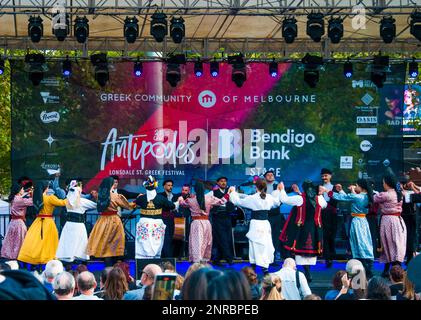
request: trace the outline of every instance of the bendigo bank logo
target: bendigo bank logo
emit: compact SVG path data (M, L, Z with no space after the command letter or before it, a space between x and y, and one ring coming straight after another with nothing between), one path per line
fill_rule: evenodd
M208 90L205 90L201 92L198 97L198 101L201 106L205 108L209 108L213 107L216 103L216 96L212 91Z

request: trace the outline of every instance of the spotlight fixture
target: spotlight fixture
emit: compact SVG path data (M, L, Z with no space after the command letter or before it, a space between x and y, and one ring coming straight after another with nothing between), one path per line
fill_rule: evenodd
M198 61L195 62L194 67L194 72L196 76L197 77L201 77L203 74L203 63L199 58Z
M385 43L391 43L396 36L396 29L395 20L393 17L389 16L384 16L386 17L383 17L380 23L380 35Z
M45 58L43 54L26 54L25 57L25 62L26 64L25 69L29 74L29 78L35 86L39 85L43 79L44 75L44 72L48 70L47 66L45 64Z
M139 31L138 20L137 18L133 16L134 17L126 17L125 21L124 22L124 36L126 39L128 43L134 43L137 38L139 35Z
M348 59L344 64L344 68L343 73L346 79L347 78L352 78L353 74L353 65Z
M32 15L29 19L28 24L28 35L31 39L32 42L37 43L38 43L43 35L43 28L42 19L40 16L36 17Z
M64 77L69 77L71 75L72 71L72 64L68 57L68 56L65 58L67 59L62 62L62 73Z
M410 32L414 37L420 41L421 41L421 11L413 11L411 14L410 28Z
M215 57L214 61L211 61L210 64L210 73L212 77L217 77L219 74L219 65L218 60L217 62Z
M323 64L323 58L318 56L314 56L307 53L305 57L301 60L304 66L304 80L311 88L315 88L317 84L319 81L319 69Z
M289 44L293 43L298 33L297 24L297 20L294 18L287 18L283 20L282 25L282 37L284 38L285 42Z
M278 75L278 63L273 60L273 61L269 63L269 73L271 77L276 78Z
M332 43L336 44L340 42L344 34L343 19L339 18L331 18L328 23L328 36Z
M136 77L140 77L143 73L143 66L142 62L139 61L139 58L134 64L134 74Z
M108 63L106 54L104 53L98 53L100 54L95 54L91 55L90 59L95 68L95 79L98 83L100 86L104 87L109 79Z
M3 75L4 73L4 69L5 65L3 64L5 64L4 59L0 57L0 75Z
M70 34L70 27L69 18L67 14L64 14L65 18L63 22L61 18L61 13L58 13L54 15L53 19L52 28L52 32L56 37L59 42L64 41L66 37ZM59 19L56 18L58 15ZM55 22L55 21L59 21L60 22Z
M323 36L325 32L324 27L324 17L322 13L310 13L307 17L307 34L312 40L316 42L320 42L321 41L321 37Z
M154 38L157 42L163 42L164 39L168 32L168 24L166 19L166 15L164 13L156 12L152 15L151 20L151 26L150 33Z
M232 80L236 85L238 87L242 87L247 78L246 75L246 65L242 54L238 54L240 55L233 56L229 56L228 59L228 63L233 65L232 66Z
M167 61L166 79L170 84L172 87L176 87L178 83L181 79L181 72L180 65L186 63L186 56L182 54L176 54L178 55L173 55L168 58Z
M415 60L415 58L410 62L408 68L409 66L409 78L414 79L418 77L419 73L418 68L418 64Z
M76 17L74 23L74 34L76 37L78 43L85 43L89 35L89 23L88 25L89 20L85 17Z
M371 80L377 87L378 88L382 88L387 78L386 72L389 67L389 56L385 56L377 55L379 56L374 56L373 65L372 63L371 70Z
M185 35L185 30L184 19L181 17L177 18L173 17L171 20L170 31L170 35L175 43L181 43Z

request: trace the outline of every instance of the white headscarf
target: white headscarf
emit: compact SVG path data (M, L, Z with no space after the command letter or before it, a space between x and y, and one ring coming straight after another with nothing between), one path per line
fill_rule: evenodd
M77 182L76 180L72 180L69 185L69 191L67 195L67 206L66 204L67 209L72 209L79 208L80 206L81 191L80 187L77 186Z

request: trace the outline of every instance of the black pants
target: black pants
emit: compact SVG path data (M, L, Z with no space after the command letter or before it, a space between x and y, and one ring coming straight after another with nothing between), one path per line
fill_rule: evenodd
M407 231L406 253L406 263L407 265L412 258L413 258L413 255L416 250L416 215L402 215L402 217L405 223Z
M323 246L324 258L327 260L333 260L336 255L335 244L336 235L337 231L337 214L329 210L322 210L322 215L323 237Z
M173 254L174 248L173 241L175 226L174 222L174 218L164 218L162 219L166 226L165 233L164 242L161 254L162 259L163 258L167 258L172 257L175 255Z
M282 258L285 259L286 255L286 251L283 247L279 238L285 223L285 218L283 214L279 213L275 215L270 215L268 216L268 220L271 226L272 238L273 245L275 249L275 253L280 252Z
M221 213L223 214L213 214L212 219L212 227L213 243L213 247L215 247L216 255L214 258L214 260L226 259L225 260L229 261L233 260L233 248L232 227L231 218L229 215Z
M367 219L369 226L372 239L374 255L375 258L379 256L378 252L377 251L377 247L378 249L380 245L380 242L378 238L379 236L379 229L377 219L378 219L377 216L370 216L368 214Z

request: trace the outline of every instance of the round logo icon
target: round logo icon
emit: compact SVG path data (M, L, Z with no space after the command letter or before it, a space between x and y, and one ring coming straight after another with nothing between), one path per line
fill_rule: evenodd
M205 108L209 108L213 107L216 103L216 96L212 91L208 90L205 90L201 92L198 97L198 101L201 106Z
M360 147L363 152L365 152L369 151L372 147L372 145L370 141L366 140L365 140L360 143Z

